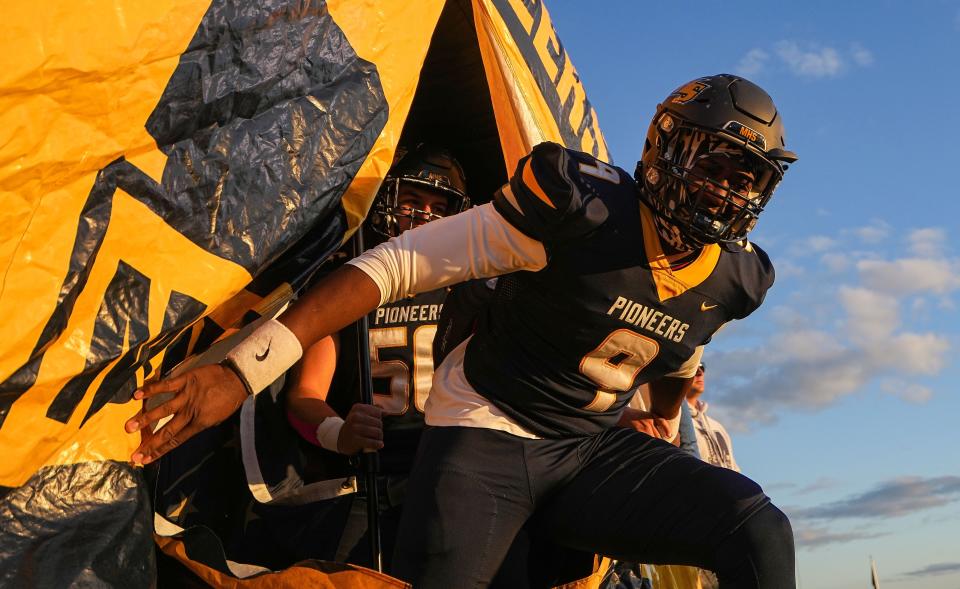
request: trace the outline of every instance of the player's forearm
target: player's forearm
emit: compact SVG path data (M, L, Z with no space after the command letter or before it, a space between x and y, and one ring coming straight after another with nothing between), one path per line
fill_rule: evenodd
M288 398L287 405L288 412L301 421L311 424L315 426L319 424L327 417L338 416L335 410L324 400L316 396L300 392L292 391Z
M667 419L672 419L678 416L680 412L680 407L692 383L693 378L682 378L664 377L649 383L651 406L651 412Z
M322 338L335 333L373 310L379 305L381 296L380 290L367 274L353 266L345 265L316 284L290 307L279 319L299 340L303 349L307 349Z
M439 220L408 231L364 253L316 284L276 321L267 322L229 353L227 359L252 394L261 391L299 360L305 350L324 337L333 334L386 302L475 278L494 276L520 270L540 270L546 265L546 251L541 243L525 235L511 225L490 205L483 205L453 217Z

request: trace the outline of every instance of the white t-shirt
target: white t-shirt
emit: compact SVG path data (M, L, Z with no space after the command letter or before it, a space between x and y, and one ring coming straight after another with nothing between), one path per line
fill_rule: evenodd
M740 472L740 468L735 461L732 448L732 441L728 433L722 424L706 414L708 404L698 399L691 409L691 413L695 427L699 452L702 459L711 464Z

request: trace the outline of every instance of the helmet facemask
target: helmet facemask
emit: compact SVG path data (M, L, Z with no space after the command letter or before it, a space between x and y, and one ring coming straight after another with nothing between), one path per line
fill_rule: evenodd
M374 201L369 220L370 227L377 233L389 238L397 236L404 230L447 216L459 213L470 207L471 202L466 193L466 179L460 163L446 150L420 142L410 151L398 149L398 159L390 169ZM446 197L446 205L443 214L435 213L432 205L429 211L410 206L402 196L404 189L415 189L421 193Z
M647 141L652 140L643 158L642 177L646 199L659 217L675 227L669 240L678 249L715 243L740 242L755 225L760 214L783 175L783 166L767 157L751 143L721 132L710 132L684 122L669 112L662 112L656 120ZM684 244L678 243L681 235Z
M393 177L387 176L374 202L370 223L371 229L385 237L394 237L402 233L401 220L410 219L409 228L465 211L470 205L470 198L458 191L435 180L426 180L415 177ZM446 196L447 203L445 213L441 214L416 208L400 203L400 191L403 184L419 186Z

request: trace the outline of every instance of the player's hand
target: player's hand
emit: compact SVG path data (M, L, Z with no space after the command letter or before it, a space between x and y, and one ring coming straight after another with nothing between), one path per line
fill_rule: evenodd
M634 429L656 438L672 441L667 439L670 433L670 425L668 420L658 415L651 412L638 410L630 408L626 408L620 418L617 425L623 427Z
M173 397L148 411L145 407L124 424L127 433L141 432L141 444L130 458L133 463L149 464L201 431L221 422L234 413L247 397L247 391L237 375L232 370L216 364L199 367L174 378L148 383L134 393L134 399L142 400L166 393L172 393ZM171 415L172 419L155 432L151 431L150 424Z
M340 453L348 455L352 455L365 450L380 450L383 446L382 408L373 405L358 403L353 405L348 414L340 431L337 446Z

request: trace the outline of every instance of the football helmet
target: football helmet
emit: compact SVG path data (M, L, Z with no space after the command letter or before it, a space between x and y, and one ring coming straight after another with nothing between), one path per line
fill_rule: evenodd
M470 200L466 193L465 175L459 163L447 150L421 143L400 157L387 174L374 202L370 219L370 227L378 233L387 237L392 237L401 233L399 219L407 218L422 223L458 213L470 207ZM411 184L435 191L447 197L447 209L445 215L440 215L430 212L400 205L398 199L402 184Z
M678 88L659 105L649 127L643 153L635 174L642 198L656 214L677 228L685 241L697 246L741 241L754 226L789 164L797 160L797 155L785 149L784 129L781 117L769 95L757 85L743 78L728 73L696 79Z

